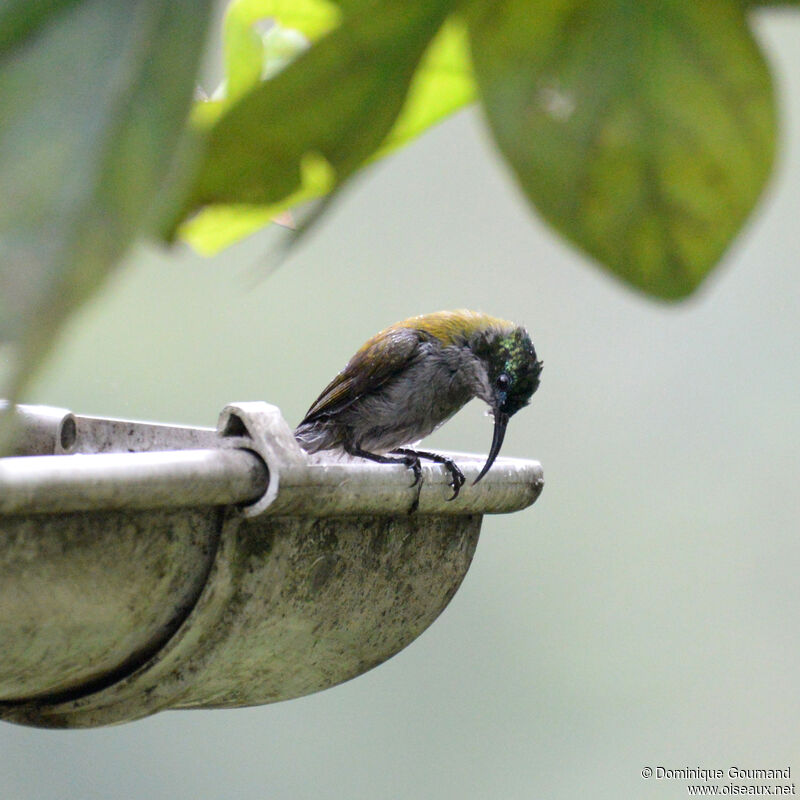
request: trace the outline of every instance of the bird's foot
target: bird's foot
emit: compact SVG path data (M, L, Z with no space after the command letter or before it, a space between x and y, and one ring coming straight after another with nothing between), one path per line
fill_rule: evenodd
M456 498L465 482L465 475L451 458L427 451L420 451L403 448L399 448L392 451L395 454L416 458L417 466L419 466L419 459L424 458L443 465L449 471L451 478L449 484L453 489L453 495L447 500L452 500Z
M350 455L373 461L377 463L388 464L403 464L413 471L414 480L411 486L415 486L421 482L422 474L422 470L419 456L415 451L409 450L396 450L391 452L401 457L386 456L369 452L360 448L352 446L347 446L343 449Z
M421 482L422 476L422 469L420 459L415 453L410 453L402 456L402 461L408 468L412 470L414 477L411 487L417 486Z

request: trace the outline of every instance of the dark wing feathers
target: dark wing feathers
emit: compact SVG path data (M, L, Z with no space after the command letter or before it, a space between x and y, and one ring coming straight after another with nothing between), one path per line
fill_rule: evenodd
M421 332L407 328L393 327L377 335L365 343L359 351L352 357L346 366L331 382L312 405L301 424L311 422L337 413L348 407L360 397L377 389L393 376L404 369L414 357L421 339Z

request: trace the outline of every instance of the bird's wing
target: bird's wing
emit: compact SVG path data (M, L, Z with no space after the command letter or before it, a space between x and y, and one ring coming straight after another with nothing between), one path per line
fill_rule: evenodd
M388 329L369 340L350 360L346 366L331 382L312 405L301 424L313 421L336 414L349 406L360 397L377 389L393 376L403 370L414 357L423 336L419 331L398 327Z

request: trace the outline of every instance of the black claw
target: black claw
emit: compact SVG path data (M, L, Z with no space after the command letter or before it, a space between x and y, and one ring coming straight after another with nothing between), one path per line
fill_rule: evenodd
M420 483L422 476L422 469L419 457L408 455L405 460L406 465L413 471L414 476L414 480L411 486L415 486Z
M452 502L459 494L461 488L465 482L465 477L463 473L453 460L446 457L442 462L443 464L449 471L452 479L450 484L453 489L453 495L447 500Z

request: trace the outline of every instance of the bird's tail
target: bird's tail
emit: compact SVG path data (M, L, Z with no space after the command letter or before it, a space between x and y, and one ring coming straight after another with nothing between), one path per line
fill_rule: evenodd
M333 430L328 426L315 421L313 422L301 423L294 431L295 438L300 446L308 453L312 453L338 446L340 444Z

